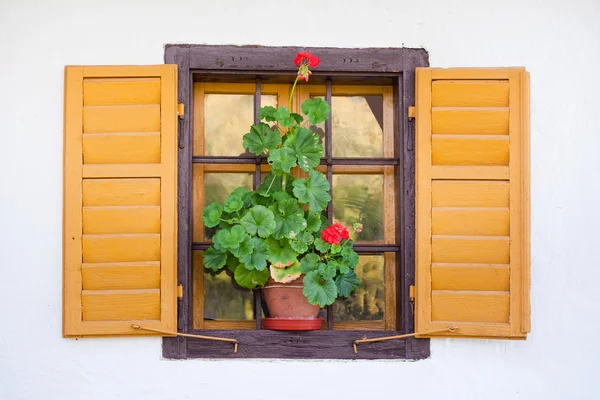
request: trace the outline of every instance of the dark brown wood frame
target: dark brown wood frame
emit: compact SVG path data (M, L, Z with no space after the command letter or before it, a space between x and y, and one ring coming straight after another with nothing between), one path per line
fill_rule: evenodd
M397 139L395 143L397 189L399 202L397 232L399 243L397 295L398 331L342 331L328 330L304 332L281 332L265 330L227 331L196 331L192 329L192 254L193 248L191 218L193 197L191 190L193 157L192 152L192 88L195 75L222 77L227 76L236 79L265 76L278 77L294 76L297 69L291 61L301 48L291 47L167 45L165 49L165 63L178 65L178 86L179 102L184 104L188 114L180 122L179 132L178 251L178 282L183 285L183 298L179 301L178 332L233 338L239 340L239 350L235 354L230 343L182 337L163 338L163 356L167 358L292 358L315 359L419 359L430 357L429 340L410 338L370 343L359 346L358 354L354 353L352 343L357 339L396 335L414 332L414 318L409 296L409 286L414 284L415 274L414 242L415 180L414 123L408 119L408 107L415 104L415 67L428 66L428 54L424 49L392 48L339 49L335 48L311 48L321 59L321 64L313 73L312 80L355 82L374 80L389 82L394 87L394 129Z

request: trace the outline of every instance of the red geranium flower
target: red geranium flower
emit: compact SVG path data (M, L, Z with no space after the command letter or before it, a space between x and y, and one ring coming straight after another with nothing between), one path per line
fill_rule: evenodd
M304 59L308 58L308 56L310 56L309 50L305 52L298 52L296 58L295 56L294 62L296 66L300 67Z
M320 62L319 58L315 56L310 54L310 50L309 52L308 50L304 52L298 52L296 58L295 56L294 62L296 66L300 67L305 60L310 67L316 67L318 66Z
M349 238L349 234L348 229L344 226L338 223L335 223L325 228L327 229L321 231L322 239L326 242L330 244L340 244L341 239L348 240Z

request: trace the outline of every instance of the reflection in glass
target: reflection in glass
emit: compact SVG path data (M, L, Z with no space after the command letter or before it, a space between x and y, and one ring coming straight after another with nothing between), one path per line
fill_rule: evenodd
M333 306L334 321L383 320L385 312L384 268L384 255L361 255L359 258L359 263L354 270L361 282L359 287L352 295L347 298L338 298Z
M332 156L337 157L383 157L383 96L332 96Z
M217 319L222 320L253 320L253 294L251 290L244 289L239 287L232 278L232 273L227 270L224 270L219 273L205 272L204 277L204 320L211 320Z
M204 207L215 201L223 205L230 193L238 187L242 186L252 191L253 173L204 173ZM205 228L205 240L209 240L213 235L216 228ZM201 214L197 216L201 219Z
M246 94L204 94L204 155L211 156L231 156L252 155L242 148L242 136L250 131L250 127L254 122L254 95ZM277 106L277 95L262 95L261 100L261 106Z
M352 227L354 223L359 223L363 224L363 231L357 236L358 241L364 241L371 242L384 240L383 184L383 175L358 175L334 174L332 179L333 193L333 216L335 221L339 222L348 227Z

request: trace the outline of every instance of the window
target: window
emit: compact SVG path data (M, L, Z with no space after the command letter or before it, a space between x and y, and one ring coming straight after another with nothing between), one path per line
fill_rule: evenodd
M67 66L65 70L65 110L63 274L63 336L68 337L127 335L178 336L163 340L163 354L170 358L208 357L418 359L429 356L429 340L398 336L524 339L529 331L529 75L523 68L416 68L427 64L427 53L417 49L314 49L324 60L307 85L302 85L295 101L322 95L332 103L334 118L320 128L327 152L319 167L333 183L333 204L327 216L347 222L366 217L367 230L356 247L362 255L363 273L370 273L362 292L370 301L343 300L327 310L328 323L318 332L283 332L260 330L261 300L251 292L237 293L225 279L205 275L198 255L207 245L211 232L202 228L198 210L231 186L257 186L269 166L260 158L250 157L239 147L239 136L255 117L258 105L283 101L295 69L291 61L298 49L282 48L177 45L166 47L166 66ZM223 130L219 110L230 106L239 111L235 128ZM234 354L229 344L184 336L191 334L236 339L240 350ZM204 306L205 300L227 291L233 300ZM381 340L360 345L358 355L351 344L365 336ZM347 122L362 128L348 135Z
M291 61L297 50L288 48L251 48L220 46L169 46L166 52L167 64L179 60L180 98L192 112L184 119L179 154L180 213L179 218L179 281L183 283L184 293L180 306L179 331L254 340L265 345L238 350L245 357L356 358L351 345L355 339L413 331L413 314L408 287L414 283L414 252L401 250L414 244L413 210L414 206L414 179L413 124L408 120L407 107L414 104L414 67L427 65L426 52L413 49L363 50L320 49L322 64L314 70L309 84L299 85L294 101L294 107L309 97L322 96L332 105L332 119L318 128L327 152L319 167L332 183L332 203L327 212L329 219L346 223L363 222L365 229L356 248L362 257L357 272L364 274L363 284L351 298L340 300L322 312L326 321L322 331L285 333L261 330L262 309L260 291L236 290L225 271L217 275L203 271L201 253L210 243L211 232L203 227L201 217L202 207L220 198L237 186L256 187L268 171L266 160L247 154L241 145L241 137L253 122L260 105L286 104L295 70ZM405 341L375 343L359 355L366 358L419 358L428 356L428 340L409 339ZM188 343L182 352L180 344L184 339L165 339L164 352L169 357L229 357L232 349L218 342ZM296 353L284 344L291 339L299 345ZM226 120L221 117L224 110L236 110L234 115Z
M393 89L390 85L335 85L330 81L324 85L303 85L299 87L294 107L310 97L327 97L332 106L332 124L314 127L327 149L320 170L327 175L332 185L333 202L328 211L329 219L350 226L358 222L366 226L357 243L360 256L359 266L355 269L364 284L347 300L340 299L327 310L323 310L324 317L328 322L323 329L346 330L366 329L381 330L396 330L396 254L398 250L395 225L396 203L394 168L398 160L394 158ZM203 271L201 251L209 245L212 232L203 228L201 216L203 208L214 201L224 202L229 192L241 185L251 190L261 183L269 169L265 159L258 160L241 147L241 138L252 122L260 85L260 106L284 104L288 102L291 83L270 84L252 83L202 83L194 83L193 154L193 246L196 250L193 256L193 329L260 329L260 315L257 321L254 304L261 308L262 298L259 291L249 291L233 286L227 270L217 274ZM301 171L297 167L292 173L300 178Z

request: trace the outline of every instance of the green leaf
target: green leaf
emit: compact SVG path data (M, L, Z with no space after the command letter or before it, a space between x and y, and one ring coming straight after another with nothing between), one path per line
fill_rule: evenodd
M281 241L271 238L267 239L267 244L269 251L268 261L276 267L281 268L291 265L296 261L298 254L294 251L286 240Z
M302 112L307 115L309 120L311 124L315 125L325 121L329 117L330 108L329 104L321 98L317 98L313 99L309 99L304 101L301 106Z
M360 281L354 271L351 271L347 273L336 277L335 282L339 295L346 297L348 296L359 287Z
M273 115L275 114L277 110L275 107L270 106L260 107L258 116L259 120L263 120L263 119L269 122L271 122L276 121L276 117Z
M322 253L325 253L330 250L331 246L329 243L325 242L322 238L319 237L315 239L314 243L317 250Z
M306 221L304 218L304 212L296 200L292 198L275 203L271 208L274 212L276 226L273 232L273 236L278 239L285 238L289 238L293 237L306 228Z
M328 192L330 188L330 184L322 173L314 170L309 171L309 180L301 179L296 179L293 184L293 193L301 202L309 204L309 211L314 212L319 212L325 209L331 198Z
M332 254L337 254L341 252L342 248L342 246L334 243L334 244L331 245L331 249L330 249Z
M307 227L306 229L310 232L317 232L321 227L321 218L320 213L312 212L308 212L308 215L306 219L307 221Z
M291 168L296 167L296 159L294 151L289 148L284 147L276 149L269 152L268 161L272 168L272 171L279 175L283 172L290 174Z
M300 114L294 113L290 113L290 114L295 120L299 125L304 119Z
M276 282L285 284L289 283L293 281L301 276L302 272L300 268L300 264L297 262L291 266L286 268L276 268L272 266L270 268L270 275Z
M304 256L300 262L301 266L301 271L306 274L317 269L318 267L319 261L320 259L318 255L314 253L310 253L305 256L305 258Z
M274 193L273 192L273 197L277 202L281 202L292 198L290 194L286 192L282 191L278 191Z
M241 262L244 263L245 267L250 270L257 270L261 271L265 269L267 265L267 259L269 255L269 250L266 242L258 237L253 237L249 240L251 240L253 247L252 253L240 259Z
M233 255L239 259L243 259L242 258L251 254L254 248L254 244L249 236L245 236L244 242L240 243L238 247L232 250Z
M240 263L240 261L234 256L230 253L227 253L227 260L226 265L230 272L235 272L235 270Z
M273 172L270 172L265 179L258 188L257 192L262 196L269 196L273 193L277 191L282 191L282 177L280 174L279 176Z
M220 218L223 212L223 207L219 204L214 202L207 206L203 210L202 218L206 227L208 228L212 228L218 225L220 221Z
M275 149L282 142L278 132L272 130L267 124L260 123L257 125L252 125L249 133L245 134L243 137L243 144L244 148L248 148L249 150L257 155L264 153L265 151Z
M264 206L256 205L251 209L241 218L240 223L250 235L257 235L261 237L266 237L272 234L276 226L275 218L272 212Z
M274 202L274 201L273 197L269 195L265 197L256 192L253 192L251 196L251 200L252 204L257 205L261 205L267 207L271 206Z
M314 271L307 273L303 281L304 283L303 293L311 304L317 304L322 307L333 304L337 296L337 288L333 279L326 279L317 271Z
M293 194L293 183L295 180L295 179L292 175L288 175L286 176L285 185L285 189L284 187L285 192L289 194L291 197Z
M357 253L352 249L351 244L350 242L343 247L341 254L344 263L345 263L350 267L348 268L354 269L357 265L359 261L359 257Z
M296 235L296 237L289 240L290 246L298 253L304 253L308 250L308 246L313 242L313 237L308 231L304 231Z
M296 134L292 135L285 141L284 146L293 150L298 161L298 165L305 171L307 171L318 166L324 150L322 145L320 145L318 136L309 129L305 128L298 128Z
M334 260L330 260L327 264L323 263L319 264L318 269L319 273L324 277L322 278L329 279L334 278L337 272L338 263Z
M217 250L214 246L211 246L202 253L203 259L203 264L205 268L215 271L219 270L225 265L227 261L227 257L228 253Z
M232 213L238 211L242 208L244 204L242 198L232 193L228 198L225 203L224 206L224 211L228 213Z
M240 264L236 269L234 275L235 281L241 286L245 288L252 289L258 286L263 286L267 281L269 277L269 269L257 270L256 269L252 270L246 268L244 264Z
M251 197L254 192L249 192L246 187L241 186L236 188L233 192L231 192L230 196L233 195L237 196L243 200L245 206L249 206L251 203Z
M290 111L285 107L284 108L283 106L278 108L276 112L273 114L281 126L289 128L293 127L296 123L296 121L294 117L290 115Z
M232 250L237 248L246 238L246 232L244 228L240 225L234 225L230 230L225 229L219 230L216 235L213 236L213 241L215 245L224 249L228 249Z

